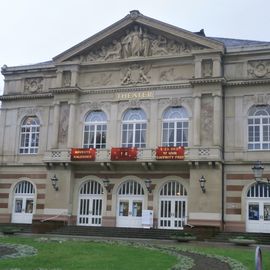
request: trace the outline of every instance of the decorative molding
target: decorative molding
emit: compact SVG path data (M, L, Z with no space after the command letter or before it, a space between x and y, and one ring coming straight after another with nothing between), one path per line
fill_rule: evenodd
M205 78L193 79L189 80L189 81L191 85L204 84L224 84L226 83L226 79L222 77L217 77L219 78Z
M49 88L50 91L54 94L62 94L73 93L77 93L82 91L79 87L75 86L76 87L63 87Z
M31 94L15 95L6 95L0 96L0 101L4 101L21 100L38 99L43 98L51 98L53 97L52 93L42 93L40 94Z
M270 104L270 95L266 94L255 94L257 95L245 96L244 97L243 101L244 105L252 104L255 105L263 105Z
M30 93L32 93L41 92L43 88L43 79L42 77L39 77L35 78L26 78L24 82L24 91Z
M270 79L250 80L250 79L248 80L232 81L228 81L226 82L226 86L239 86L252 85L269 84L270 84Z

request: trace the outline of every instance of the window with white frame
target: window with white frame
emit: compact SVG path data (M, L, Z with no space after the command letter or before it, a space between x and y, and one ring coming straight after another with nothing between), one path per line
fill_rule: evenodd
M88 113L85 119L84 128L84 132L83 147L86 148L106 148L107 125L107 118L106 114L102 111L93 111L89 113Z
M24 119L21 125L20 134L20 144L19 153L24 154L36 154L38 151L39 143L40 123L39 119L35 116L31 116Z
M249 110L248 119L248 149L251 150L269 150L270 148L270 106L268 105L263 105L259 106L254 106Z
M141 109L138 108L134 109L130 109L123 114L122 125L122 147L130 147L145 148L146 146L146 133L147 121L145 112Z
M188 129L189 125L187 111L182 107L171 107L167 109L166 109L163 114L162 125L162 146L188 146Z

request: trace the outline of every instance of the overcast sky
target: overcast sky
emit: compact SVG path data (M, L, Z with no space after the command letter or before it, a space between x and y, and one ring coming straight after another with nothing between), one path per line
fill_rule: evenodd
M132 10L136 9L146 16L154 18L190 31L198 31L203 28L207 36L257 40L270 42L270 18L269 14L270 6L269 0L171 0L72 0L0 0L0 65L14 66L41 62L50 60L57 55L126 16ZM0 95L3 88L3 76L0 76Z

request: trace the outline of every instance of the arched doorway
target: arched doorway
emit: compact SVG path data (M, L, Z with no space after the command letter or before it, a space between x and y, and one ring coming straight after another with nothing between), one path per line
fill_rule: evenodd
M187 192L184 186L180 183L176 181L170 181L163 185L160 191L159 202L159 222L158 227L165 229L182 229L186 222L187 216Z
M249 189L247 193L247 197L246 199L247 205L246 232L261 232L270 233L270 186L264 183L254 183Z
M17 183L14 190L13 210L12 211L12 223L22 223L31 224L33 216L35 203L34 204L35 198L35 189L32 183L31 183L27 181L22 181L18 183Z
M140 183L134 180L130 180L121 184L118 190L117 205L117 227L138 227L136 228L142 227L142 212L144 205L144 191Z
M80 189L79 194L79 205L77 223L78 225L89 226L101 226L102 222L103 190L103 186L102 188L101 184L96 181L92 180L91 180L84 183L83 184Z

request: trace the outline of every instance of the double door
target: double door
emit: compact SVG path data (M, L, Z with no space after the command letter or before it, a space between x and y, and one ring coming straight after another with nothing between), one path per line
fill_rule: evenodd
M247 202L247 216L246 231L249 232L261 232L270 233L270 201L258 200L251 200Z
M22 195L18 196L15 196L14 199L13 208L12 219L12 223L22 223L31 224L32 222L34 207L34 197L30 195Z
M142 217L143 203L143 199L141 196L128 198L127 196L119 196L118 198L117 221L117 227L138 227L136 228L142 227Z
M88 197L80 197L79 202L79 204L78 225L91 226L101 226L102 222L102 198L96 197L90 197L86 196Z
M187 209L186 208L186 199L172 198L162 198L160 199L159 210L159 228L168 229L182 229L184 225L186 222Z

